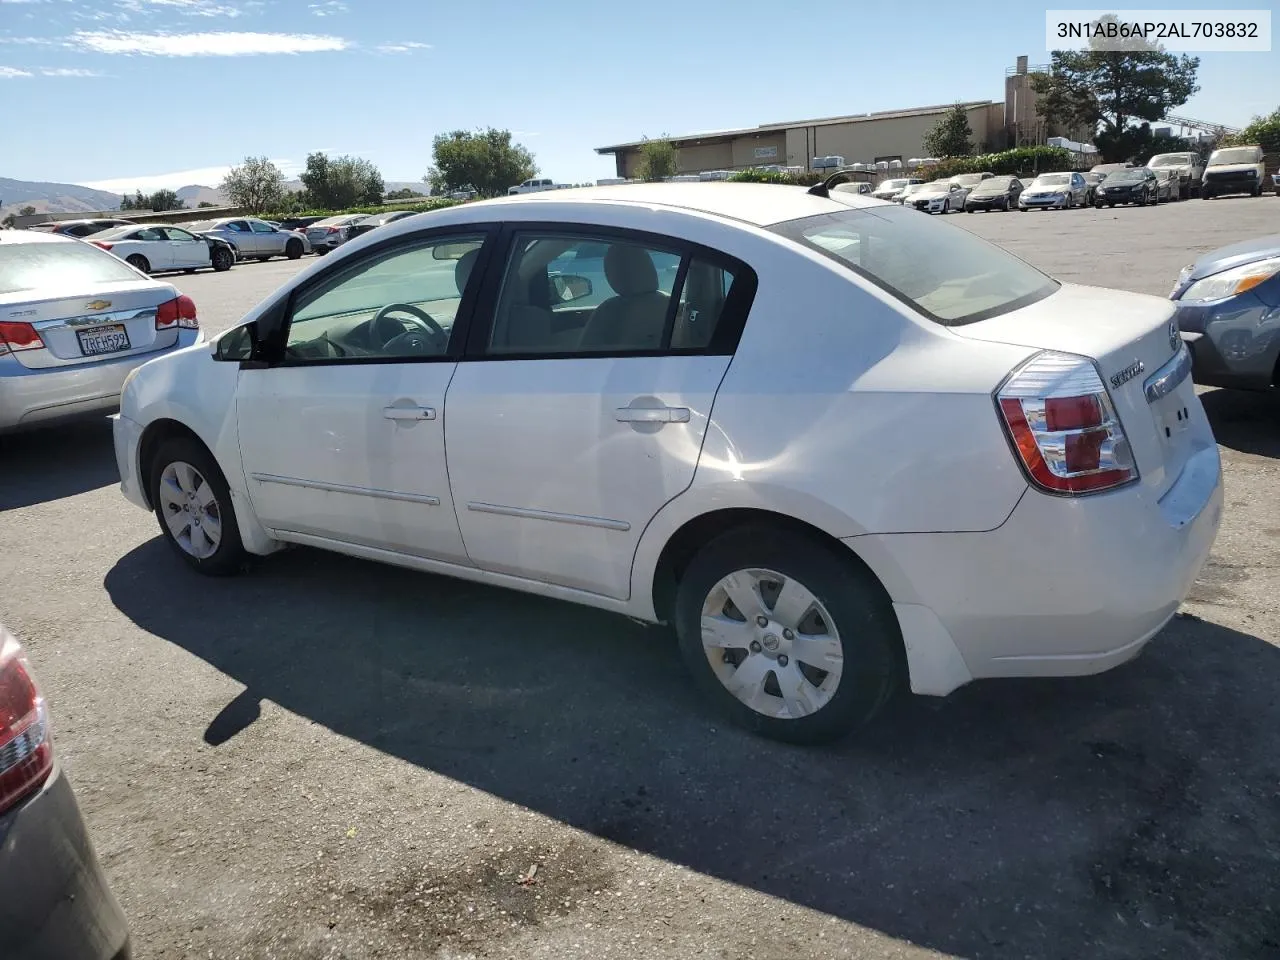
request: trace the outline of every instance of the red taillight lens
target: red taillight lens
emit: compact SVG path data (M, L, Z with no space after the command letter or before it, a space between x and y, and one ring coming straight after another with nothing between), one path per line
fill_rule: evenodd
M113 246L114 245L108 242L98 241L89 241L94 245L98 246L102 249L108 251L112 249Z
M1094 364L1088 358L1053 352L1042 352L1018 368L997 392L998 406L1018 456L1032 481L1046 491L1070 494L1092 493L1117 487L1138 478L1126 436Z
M43 348L44 344L39 334L32 324L24 322L6 321L0 321L0 355L12 352Z
M336 226L328 226L326 229L326 233L331 234L338 233L340 230L340 228Z
M157 308L155 323L155 328L159 330L170 329L175 327L194 329L198 329L199 325L195 303L191 298L184 294L174 299L161 304Z
M7 811L40 787L48 777L53 767L53 749L45 703L33 678L20 646L14 638L0 629L0 813Z

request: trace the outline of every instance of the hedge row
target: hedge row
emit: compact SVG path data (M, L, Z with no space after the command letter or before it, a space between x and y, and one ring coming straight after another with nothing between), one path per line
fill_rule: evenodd
M734 173L726 179L730 182L770 183L778 184L811 186L824 180L824 175L816 172L809 172L796 174L780 171L757 169L744 169Z
M341 210L312 209L298 212L276 213L269 215L269 219L277 220L302 217L317 216L331 217L344 215L363 214L369 215L407 210L417 213L440 209L455 205L462 201L442 197L438 198L430 198L417 202L409 202L381 205L352 207Z
M928 167L920 167L915 171L915 175L931 180L943 179L966 173L990 172L997 175L1018 175L1072 170L1076 164L1075 156L1070 150L1059 147L1036 146L1019 148L976 156L950 158Z

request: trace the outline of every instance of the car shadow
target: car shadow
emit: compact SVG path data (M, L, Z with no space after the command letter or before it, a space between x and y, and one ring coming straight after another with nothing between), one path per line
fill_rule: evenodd
M247 688L208 722L205 743L224 744L256 719L262 698L350 738L615 842L911 942L960 956L1111 957L1263 957L1280 952L1278 783L1280 768L1280 650L1257 638L1192 618L1174 620L1141 658L1105 675L1068 681L1005 681L974 684L941 701L903 696L871 729L835 747L801 749L764 741L725 725L699 703L668 633L584 607L301 549L271 557L236 579L205 580L178 563L158 537L125 555L104 579L111 599L136 625L193 653Z
M1224 389L1215 389L1201 393L1200 398L1218 442L1224 446L1240 452L1271 458L1280 458L1280 389L1267 392Z
M0 512L65 498L119 482L110 420L104 416L81 422L20 433L0 435Z

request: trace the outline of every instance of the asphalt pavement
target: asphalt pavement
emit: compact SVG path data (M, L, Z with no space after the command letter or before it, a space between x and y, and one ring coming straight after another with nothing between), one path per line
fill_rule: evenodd
M1065 681L987 681L940 700L904 697L867 733L830 749L801 749L765 742L722 724L694 695L667 632L581 607L301 549L271 557L236 579L204 580L173 560L152 519L120 498L108 427L97 423L0 440L0 618L26 642L51 705L57 748L85 810L101 859L132 923L137 957L152 958L813 958L1259 958L1280 956L1280 467L1280 400L1209 390L1201 394L1224 451L1228 505L1215 552L1183 611L1136 661L1103 676ZM1163 295L1196 252L1278 230L1280 199L1269 197L1130 209L947 216L1063 279ZM224 329L314 257L175 278L211 332Z

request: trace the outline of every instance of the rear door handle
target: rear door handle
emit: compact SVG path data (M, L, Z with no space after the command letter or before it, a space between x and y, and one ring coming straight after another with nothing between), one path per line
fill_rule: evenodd
M690 421L690 409L685 407L669 407L646 408L626 407L615 410L615 419L620 422L667 423L684 423Z
M413 406L414 407L401 407L390 406L382 408L384 417L391 420L411 421L436 420L436 412L434 408Z

